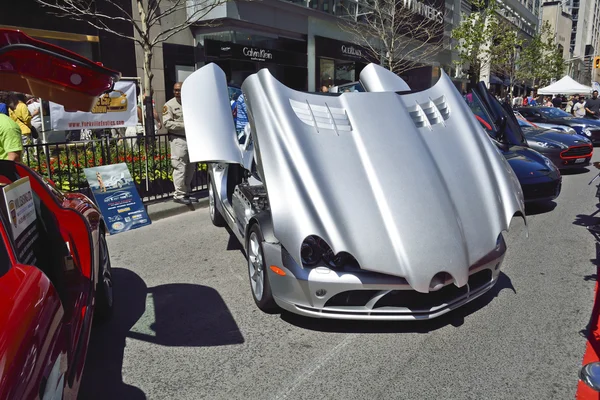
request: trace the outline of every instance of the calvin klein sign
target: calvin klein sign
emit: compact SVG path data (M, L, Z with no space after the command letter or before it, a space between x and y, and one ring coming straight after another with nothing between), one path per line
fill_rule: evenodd
M341 48L342 53L348 55L358 57L362 57L363 55L360 49L356 49L354 46L350 46L342 45Z
M443 16L442 12L433 7L422 2L418 0L403 0L403 6L412 12L428 19L434 22L441 24L443 23Z
M252 60L259 61L272 60L273 56L272 53L267 50L263 49L258 49L254 48L244 47L242 51L244 55L244 56L248 57Z

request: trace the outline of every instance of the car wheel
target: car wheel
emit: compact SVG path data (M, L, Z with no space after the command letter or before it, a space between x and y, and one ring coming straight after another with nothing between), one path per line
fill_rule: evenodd
M263 250L263 237L260 228L258 224L254 224L249 231L247 242L247 250L248 268L251 290L255 303L263 312L274 313L280 310L273 298L269 280L266 268Z
M212 180L209 180L208 188L209 192L209 212L212 223L217 227L221 227L225 226L225 221L223 217L218 209L216 205L217 200L215 196L216 195L216 191L212 182Z
M99 257L100 261L99 280L96 291L96 295L95 316L101 320L106 319L112 314L114 298L113 295L113 291L112 270L109 252L104 233L101 233L99 244Z

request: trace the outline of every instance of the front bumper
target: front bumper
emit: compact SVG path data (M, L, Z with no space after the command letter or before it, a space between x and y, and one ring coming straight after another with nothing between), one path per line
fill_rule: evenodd
M276 303L285 310L309 317L351 320L424 320L436 318L453 310L477 298L492 288L497 282L506 248L504 244L493 251L469 269L469 283L460 288L453 283L449 283L438 291L427 293L420 293L413 290L404 278L361 270L350 272L338 272L325 267L306 269L299 266L293 260L278 244L264 243L263 248L267 265L276 265L286 272L285 276L278 275L267 268L271 289Z
M560 194L562 186L562 178L553 179L549 176L526 180L521 182L525 203L552 201L557 198Z

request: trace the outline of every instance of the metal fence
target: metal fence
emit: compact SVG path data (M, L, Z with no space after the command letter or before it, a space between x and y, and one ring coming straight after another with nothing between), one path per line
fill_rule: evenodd
M123 137L119 138L109 137L86 141L51 143L24 146L22 162L40 174L52 180L62 191L79 192L91 196L91 192L83 171L84 168L121 163L126 163L140 195L145 203L170 197L174 189L170 156L170 146L167 134L157 134L153 138L143 137ZM198 164L192 182L192 190L197 191L207 189L207 169L206 164Z

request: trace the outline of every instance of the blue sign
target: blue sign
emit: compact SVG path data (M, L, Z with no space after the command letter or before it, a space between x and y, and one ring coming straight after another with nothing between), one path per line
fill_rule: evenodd
M116 234L143 226L152 224L136 188L127 166L125 163L121 163L84 169L85 175L91 189L97 205L100 209L110 234Z

